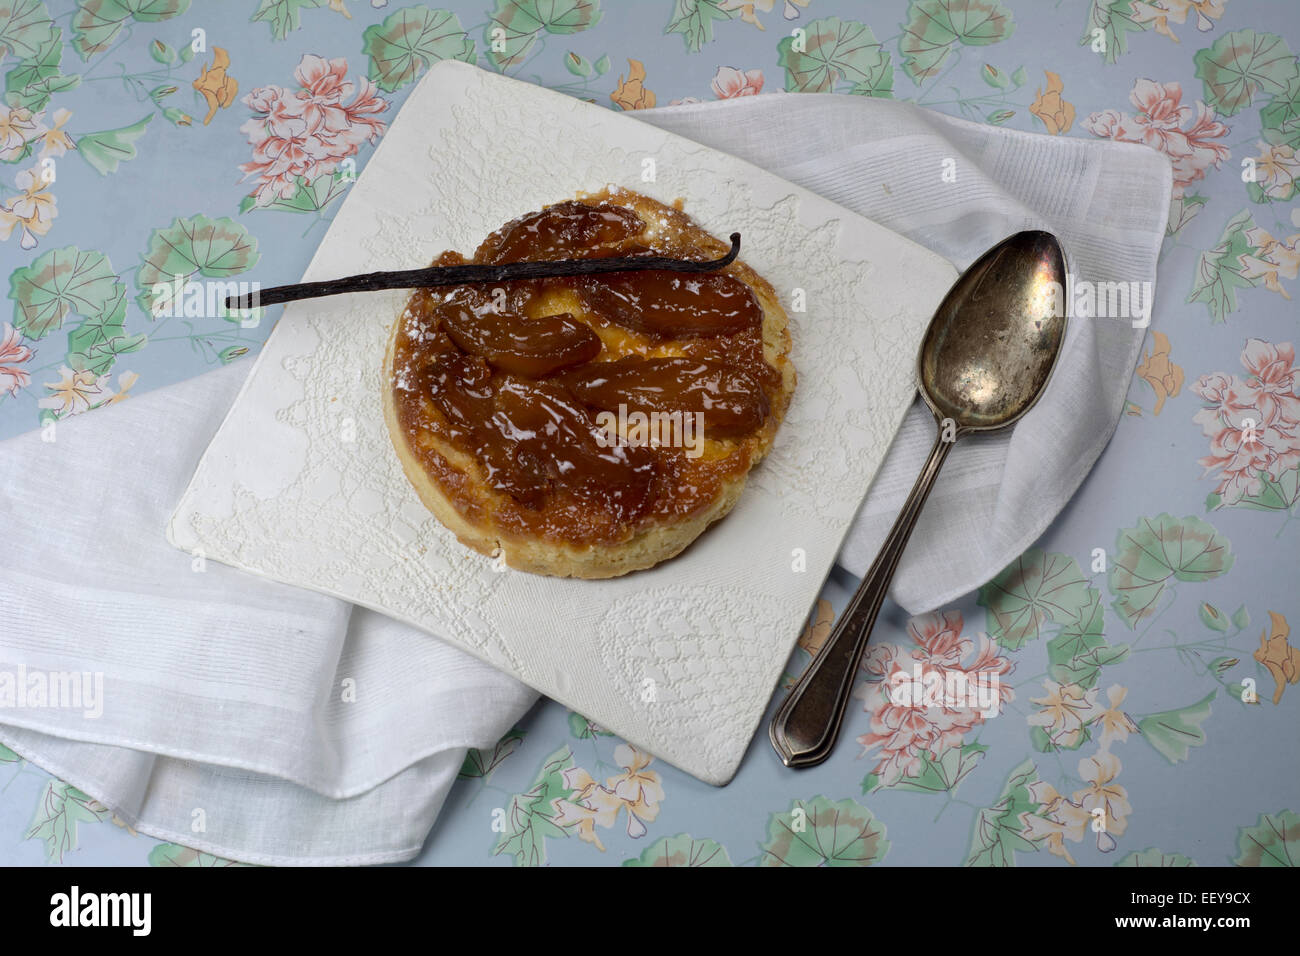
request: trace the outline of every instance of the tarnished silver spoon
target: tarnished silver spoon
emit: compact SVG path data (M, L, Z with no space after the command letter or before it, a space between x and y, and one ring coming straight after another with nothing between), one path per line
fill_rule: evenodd
M1009 427L1033 407L1044 389L1063 343L1066 324L1066 272L1062 249L1053 234L1028 230L1009 237L985 253L961 275L938 308L927 329L919 352L919 391L935 417L940 432L928 460L874 562L822 648L774 716L768 730L772 744L787 767L809 767L825 761L836 742L859 663L886 593L918 516L954 441L967 433Z

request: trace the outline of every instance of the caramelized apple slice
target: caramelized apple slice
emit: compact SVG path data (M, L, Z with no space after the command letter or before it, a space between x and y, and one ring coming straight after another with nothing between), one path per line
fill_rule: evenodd
M729 275L717 273L689 274L660 269L633 273L616 273L608 276L585 278L578 283L579 294L586 306L609 320L631 330L658 337L710 337L732 334L760 326L763 311L749 286Z
M543 475L553 485L568 490L576 497L604 509L618 520L633 520L650 505L650 489L654 474L654 458L645 448L611 443L610 436L596 425L589 412L560 389L546 383L535 383L511 378L501 383L496 395L496 411L491 420L495 434L492 440L513 451L518 471L528 475Z
M647 413L703 412L705 433L710 438L739 437L750 433L762 425L769 410L768 399L758 382L748 373L713 360L681 357L649 358L628 357L613 362L593 363L565 372L558 380L568 388L578 400L590 407L616 412L621 404L629 410Z
M592 330L566 313L531 319L518 314L498 313L490 309L475 309L452 302L440 309L441 326L460 349L483 358L493 366L506 372L536 378L548 376L558 370L590 361L601 351L601 340Z
M446 350L439 350L421 372L421 382L431 400L446 421L448 437L474 454L483 469L485 481L490 485L511 494L519 500L535 504L540 503L547 490L546 477L539 472L522 469L511 449L490 423L496 407L492 371L482 359L459 353L448 341Z
M575 201L565 201L512 221L488 237L475 252L475 261L486 264L526 261L539 261L598 255L591 247L617 242L641 233L645 227L644 221L632 210L613 205L589 205Z

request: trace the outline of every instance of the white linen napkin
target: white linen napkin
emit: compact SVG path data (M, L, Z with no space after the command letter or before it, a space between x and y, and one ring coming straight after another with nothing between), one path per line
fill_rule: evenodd
M53 443L34 432L0 443L0 526L5 530L0 565L6 608L0 619L0 742L102 802L140 832L230 858L265 864L360 864L404 860L418 853L469 747L491 747L534 702L537 693L457 649L374 611L198 559L167 544L162 529L253 362L242 362L56 425ZM39 706L33 687L66 677L82 692L78 707ZM26 692L4 701L4 675L19 677Z
M369 863L407 859L418 853L469 746L490 747L533 703L536 693L422 632L338 600L193 559L166 544L162 528L252 363L239 363L58 425L52 444L35 433L0 443L0 579L10 606L0 618L0 742L106 804L142 832L224 856L257 863ZM1061 237L1075 276L1090 281L1153 281L1172 180L1166 158L1141 146L1043 137L966 123L903 104L839 95L773 95L634 113L638 118L748 159L862 213L965 266L995 241L1022 228L1047 228ZM1072 321L1061 362L1045 400L1009 436L963 440L951 454L903 560L892 594L912 613L935 607L983 583L1032 543L1068 500L1114 430L1144 333L1125 318ZM917 408L904 424L847 540L841 561L858 574L870 564L934 437L928 414ZM104 674L110 706L67 708L5 705L3 675L67 675Z
M637 118L747 160L853 210L966 267L1000 239L1024 229L1045 229L1060 238L1074 281L1074 302L1102 282L1148 283L1152 292L1171 199L1172 169L1166 156L1145 146L1032 134L959 120L908 104L835 94L771 95L637 111ZM1146 316L1072 319L1049 387L1036 407L1010 431L965 438L954 447L926 503L893 581L890 596L912 615L931 610L981 586L1031 545L1049 525L1086 477L1117 425L1145 334ZM932 415L919 399L904 421L844 543L838 562L859 577L870 567L936 439Z

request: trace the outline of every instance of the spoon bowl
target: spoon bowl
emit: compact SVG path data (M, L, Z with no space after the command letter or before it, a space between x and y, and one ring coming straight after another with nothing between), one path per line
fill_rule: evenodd
M1050 376L1065 333L1065 265L1060 244L1050 233L1028 230L1012 236L990 249L966 270L938 308L924 336L919 356L920 393L938 420L952 419L961 431L986 431L1009 426L1025 414L1036 402Z
M984 254L964 272L942 301L925 332L918 357L918 386L940 429L929 457L882 548L829 637L771 721L768 736L786 766L807 768L828 758L838 734L862 654L912 529L952 444L964 433L990 431L1010 426L1031 409L1045 389L1062 346L1066 325L1065 261L1059 242L1049 232L1027 231L1010 236Z

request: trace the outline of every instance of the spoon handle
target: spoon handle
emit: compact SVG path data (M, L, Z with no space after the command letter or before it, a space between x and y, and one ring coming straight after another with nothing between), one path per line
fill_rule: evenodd
M952 445L940 432L926 463L876 559L840 617L828 639L775 714L768 729L771 743L786 766L800 768L818 765L828 757L836 742L862 655L900 559L923 506Z

